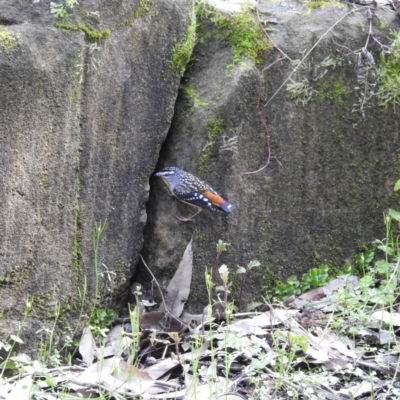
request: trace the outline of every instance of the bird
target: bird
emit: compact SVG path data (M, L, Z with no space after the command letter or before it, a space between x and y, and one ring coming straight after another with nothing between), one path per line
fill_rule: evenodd
M169 189L171 195L188 204L197 208L197 212L189 217L176 217L183 222L189 222L204 209L212 211L223 211L229 213L235 208L235 204L225 200L212 188L206 183L195 176L176 167L164 167L163 169L155 174L155 176L160 177Z

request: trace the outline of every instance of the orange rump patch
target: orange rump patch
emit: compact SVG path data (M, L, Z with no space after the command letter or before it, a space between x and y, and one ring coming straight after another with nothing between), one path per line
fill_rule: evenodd
M224 204L225 202L220 196L213 193L207 189L203 193L204 197L205 196L211 201L213 205L217 206L220 204Z

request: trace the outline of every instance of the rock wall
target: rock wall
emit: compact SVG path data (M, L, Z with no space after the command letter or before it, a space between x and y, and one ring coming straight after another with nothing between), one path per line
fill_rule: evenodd
M98 271L100 291L99 306L116 305L118 298L125 295L143 240L143 229L146 223L146 204L149 188L148 178L155 168L160 147L169 129L180 79L179 71L170 66L175 46L187 39L187 30L191 23L192 4L190 0L132 1L80 1L73 9L63 8L69 18L57 17L51 13L50 1L18 2L7 0L0 3L0 308L3 314L0 320L0 333L3 338L17 332L25 307L25 300L28 295L34 305L24 329L24 337L29 338L27 345L33 347L38 337L32 334L54 319L55 304L61 305L62 318L68 318L66 311L78 312L82 303L81 295L86 285L86 303L93 303L96 283L92 237L96 223L106 223L99 245Z
M50 1L18 2L7 0L0 3L0 310L0 337L17 332L28 296L33 306L22 333L28 350L36 349L37 330L53 323L56 303L61 306L61 321L74 328L73 317L79 311L86 286L86 304L95 303L104 308L125 303L131 276L148 283L146 272L134 269L144 242L142 254L161 282L173 276L187 242L193 237L195 265L189 308L200 310L207 301L204 282L204 267L213 267L216 242L221 239L230 244L221 259L233 270L257 258L262 265L247 278L245 303L259 299L274 282L322 263L339 266L356 251L356 246L384 236L381 212L399 202L391 190L400 173L398 107L379 105L375 73L360 56L371 25L377 39L389 44L390 29L399 30L399 23L392 11L379 6L372 21L366 17L366 7L352 10L329 6L311 11L297 2L261 3L262 18L278 20L269 34L275 45L290 57L278 62L282 55L277 49L268 51L258 66L244 56L233 62L232 45L223 40L212 9L204 9L203 20L197 20L199 36L195 51L188 59L194 23L191 0L80 1L74 8L50 8ZM238 207L230 214L202 212L193 223L182 223L174 217L191 213L192 209L169 196L161 181L150 177L154 170L171 164L198 175ZM257 169L267 161L265 131L256 107L262 68L273 64L264 74L265 83L260 108L271 134L272 163L258 174L242 174ZM92 236L96 224L106 223L100 239L98 266L99 299L94 298L97 287ZM381 47L371 37L364 58L371 56L378 60ZM368 84L367 101L360 103L364 73ZM293 74L296 61L318 44ZM189 61L179 92L180 72ZM235 278L231 293L237 297L238 282ZM290 74L290 86L281 86ZM178 57L177 49L189 49ZM181 64L170 63L180 58Z
M204 275L205 267L212 268L216 256L215 245L219 239L231 244L221 258L231 269L232 293L237 302L239 284L234 275L237 265L246 266L249 261L259 259L262 268L253 269L246 281L245 303L259 300L275 282L324 263L334 267L341 267L347 259L357 251L357 246L385 236L382 212L399 203L393 192L393 184L400 177L399 140L399 107L380 107L378 97L372 95L362 111L360 104L362 81L358 55L365 46L370 24L365 7L353 10L332 6L310 10L297 2L261 3L261 18L278 21L269 34L275 45L293 61L299 60L320 40L318 44L287 83L292 84L290 93L286 85L278 91L284 81L293 71L296 64L285 58L264 72L265 85L261 101L261 111L267 123L271 137L272 158L269 167L256 174L244 175L245 171L255 171L267 162L266 134L257 111L257 97L262 69L283 57L278 50L268 52L263 64L257 67L243 55L239 63L233 63L231 47L222 41L212 13L203 21L200 29L208 34L202 36L195 48L193 60L184 77L170 134L163 146L158 167L174 165L198 175L238 207L230 214L203 212L191 223L182 223L174 217L191 213L192 209L168 195L161 181L156 178L151 181L151 194L148 206L149 222L146 227L144 257L159 276L170 278L176 269L185 245L192 237L195 261L194 274L189 307L198 311L207 303ZM379 6L372 21L372 29L378 40L389 43L391 29L399 30L399 21L391 10ZM371 37L367 50L378 60L381 49ZM222 132L213 138L209 127L217 120L222 121ZM370 76L369 90L379 91L375 76Z

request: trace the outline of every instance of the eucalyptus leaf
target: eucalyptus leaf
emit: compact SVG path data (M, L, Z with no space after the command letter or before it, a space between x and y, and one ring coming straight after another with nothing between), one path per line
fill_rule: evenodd
M394 190L396 191L400 189L400 180L399 180L395 183Z

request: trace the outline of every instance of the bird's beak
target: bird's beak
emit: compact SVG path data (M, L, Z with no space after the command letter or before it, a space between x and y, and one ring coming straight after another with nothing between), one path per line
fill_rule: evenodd
M169 188L169 184L167 180L163 178L162 179L164 183L165 183L168 188Z

